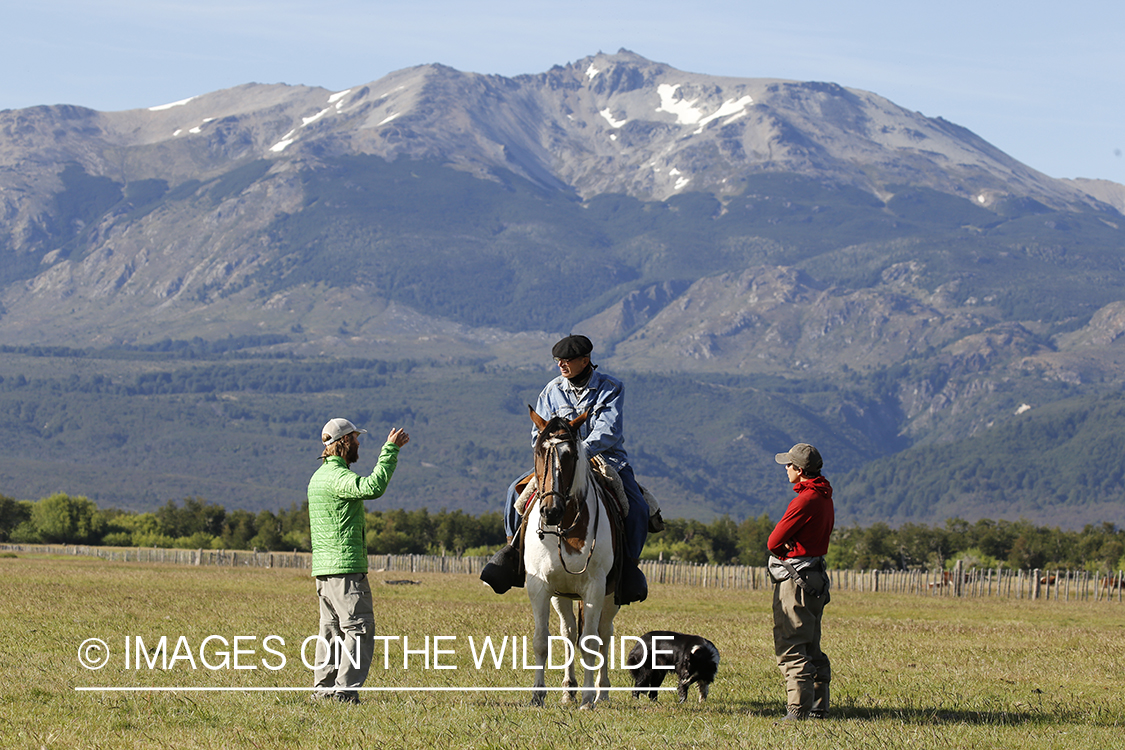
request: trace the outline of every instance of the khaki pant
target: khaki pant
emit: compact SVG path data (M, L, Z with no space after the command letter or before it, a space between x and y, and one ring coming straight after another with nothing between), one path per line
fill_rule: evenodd
M826 592L820 597L814 597L791 579L774 585L773 607L775 654L786 685L788 710L806 715L821 699L827 704L827 686L831 678L830 660L821 649L821 624L824 606L829 600L826 574L818 571L808 571L808 582L813 588Z
M320 665L314 671L314 687L321 690L350 691L363 686L370 668L374 644L374 624L372 596L366 573L315 577L320 609L320 639L316 651L316 665ZM358 652L358 666L354 663Z

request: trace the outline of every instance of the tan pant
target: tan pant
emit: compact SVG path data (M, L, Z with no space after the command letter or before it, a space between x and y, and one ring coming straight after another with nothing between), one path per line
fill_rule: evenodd
M812 587L825 592L821 598L812 596L791 579L774 585L773 607L775 654L786 684L787 704L790 711L808 714L820 697L827 703L827 686L831 678L830 660L821 649L821 624L824 606L829 600L826 575L818 571L810 571L807 576Z
M370 669L374 644L374 624L372 596L366 573L351 574L316 577L316 585L320 608L320 638L316 651L316 664L321 666L314 670L314 687L321 690L347 691L362 687ZM358 666L354 664L358 652Z

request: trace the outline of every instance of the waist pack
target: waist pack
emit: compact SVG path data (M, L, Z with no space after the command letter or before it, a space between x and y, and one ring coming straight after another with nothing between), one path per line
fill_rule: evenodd
M829 583L826 565L823 557L796 557L784 559L771 555L767 567L771 579L777 584L789 580L794 580L798 586L814 597L819 598L823 597L827 591ZM813 586L808 579L809 572L819 572L823 574L824 583L823 587Z

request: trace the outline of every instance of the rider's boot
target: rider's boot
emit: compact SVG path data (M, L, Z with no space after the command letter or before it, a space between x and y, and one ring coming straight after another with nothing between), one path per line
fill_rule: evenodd
M616 588L615 601L618 605L625 605L635 602L642 602L647 598L648 590L647 581L639 566L639 560L634 557L625 561L621 571L620 579Z
M480 579L486 583L498 594L506 593L512 587L523 587L524 583L523 579L520 575L520 554L518 549L511 544L512 539L508 537L508 543L494 555L481 571Z

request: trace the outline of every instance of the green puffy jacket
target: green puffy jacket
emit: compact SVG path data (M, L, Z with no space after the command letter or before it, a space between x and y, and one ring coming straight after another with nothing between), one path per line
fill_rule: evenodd
M308 493L312 554L313 553L311 576L336 575L367 572L368 568L366 545L365 500L379 497L383 494L396 467L399 447L389 441L383 446L377 463L370 476L362 477L349 469L343 457L329 456L309 480Z

